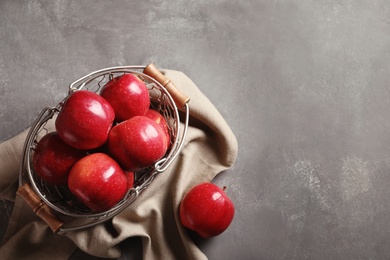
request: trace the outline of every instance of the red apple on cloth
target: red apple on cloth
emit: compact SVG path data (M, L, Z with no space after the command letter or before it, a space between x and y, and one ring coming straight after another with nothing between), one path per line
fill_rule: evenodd
M125 173L116 161L106 154L102 153L94 153L80 159L71 169L68 179L68 186L70 191L85 205L94 212L103 212L109 210L120 201L128 190L128 179Z
M226 194L223 189L211 183L201 183L190 189L184 196L181 202L179 209L180 220L184 226L194 231L203 238L207 238L219 235L227 229L233 220L235 210L234 205L230 198Z
M35 149L32 160L34 169L36 174L41 178L51 184L58 185L67 185L68 176L71 169L74 164L80 159L85 156L86 156L86 152L72 147L65 143L61 140L56 132L52 132L43 136L39 141Z
M148 89L143 81L133 74L129 73L112 79L104 85L100 93L100 95L106 99L110 103L113 108L115 112L116 121L119 122L123 121L135 116L144 116L148 109L150 105L150 101Z
M153 120L162 128L166 135L167 139L167 145L169 148L170 142L170 136L166 119L162 116L162 114L157 111L149 108L145 115L147 117Z
M109 152L120 164L125 170L134 172L152 164L164 156L167 150L167 144L166 135L160 126L153 120L144 116L135 116L114 126L110 132L108 140L108 146Z
M112 127L113 121L115 117L114 111L110 104L101 96L91 91L85 90L72 92L66 100L55 122L55 126L59 136L64 142L73 147L85 150L94 149L104 144L107 140L109 132Z

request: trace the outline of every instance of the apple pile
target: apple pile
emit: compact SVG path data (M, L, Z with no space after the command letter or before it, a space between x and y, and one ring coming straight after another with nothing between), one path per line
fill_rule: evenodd
M134 173L151 165L165 155L170 145L170 137L166 120L160 113L152 109L148 89L143 81L133 74L128 73L111 79L105 84L99 94L85 89L72 92L64 102L55 122L55 131L46 134L38 141L32 160L34 169L36 174L50 185L59 185L64 186L80 201L93 212L104 212L116 205L134 185Z

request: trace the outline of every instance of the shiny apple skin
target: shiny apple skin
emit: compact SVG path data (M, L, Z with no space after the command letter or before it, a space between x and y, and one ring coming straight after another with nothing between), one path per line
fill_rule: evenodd
M94 212L103 212L109 210L121 200L127 191L128 187L128 179L125 173L116 161L106 154L102 153L94 153L82 158L71 169L68 179L68 186L70 191L85 205Z
M134 172L130 172L126 171L125 173L127 177L127 186L128 190L134 187L135 177L135 176Z
M157 111L149 108L145 115L147 117L155 121L163 130L166 135L167 141L167 145L169 148L170 144L170 136L168 128L168 125L165 119L162 115L162 114Z
M202 183L195 186L188 191L184 196L180 204L179 211L180 220L185 227L196 232L200 236L204 238L208 238L216 236L225 231L230 225L234 217L235 210L234 205L230 198L226 194L223 189L211 183Z
M167 150L167 145L166 136L161 127L153 120L144 116L135 116L116 125L111 129L108 140L108 147L110 155L117 160L124 170L134 172L152 164L164 156Z
M80 159L87 155L86 152L72 147L68 145L61 140L56 132L52 132L43 136L39 141L34 151L32 160L35 173L42 179L51 184L56 185L67 185L67 181L69 173L73 165Z
M115 112L115 118L116 122L120 122L131 118L135 116L142 116L146 113L149 108L150 104L150 99L148 89L143 81L136 76L129 73L112 79L104 85L100 93L100 95L106 99L110 103L113 108Z
M115 117L114 111L110 104L103 98L99 95L91 91L85 90L80 90L72 93L65 102L55 122L55 126L59 136L64 142L73 147L78 149L87 150L98 148L106 142Z

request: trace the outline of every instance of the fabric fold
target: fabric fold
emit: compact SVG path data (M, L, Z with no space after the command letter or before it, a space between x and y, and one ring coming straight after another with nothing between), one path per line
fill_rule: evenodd
M107 222L87 229L77 231L67 232L62 235L51 234L43 222L29 212L24 203L16 199L14 211L10 221L10 226L7 232L8 240L0 249L0 259L12 259L10 253L14 251L21 245L35 244L27 247L26 256L30 255L52 257L51 259L67 259L76 247L92 255L100 257L117 258L121 255L120 243L130 237L141 237L143 248L144 259L208 259L193 242L181 224L178 213L178 208L182 198L189 188L201 182L209 182L219 173L231 167L237 158L238 145L235 136L221 115L210 101L184 73L171 70L163 70L164 74L173 81L182 92L191 98L189 105L190 109L190 121L184 146L180 154L165 172L158 174L153 181L128 208ZM1 175L7 176L0 183L2 198L13 199L17 187L11 185L15 180L20 162L23 144L26 133L22 133L14 138L0 144L0 158L9 158L0 164ZM50 248L42 247L40 242L49 239L53 241L66 240L67 247L59 251L54 245ZM31 219L21 221L19 214L27 214ZM32 243L31 237L39 234L39 238ZM18 254L18 259L23 259L22 255ZM58 252L62 253L59 258Z

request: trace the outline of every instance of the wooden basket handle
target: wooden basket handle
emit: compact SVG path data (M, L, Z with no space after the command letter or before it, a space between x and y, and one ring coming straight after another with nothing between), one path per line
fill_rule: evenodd
M45 222L46 222L53 232L57 233L63 225L65 223L57 217L52 211L50 207L43 201L40 198L27 183L19 187L17 191L17 195L21 197L30 207L37 216L41 218Z
M153 63L150 63L150 64L146 66L143 72L145 74L153 78L159 82L159 83L165 87L172 97L176 105L180 108L184 106L185 104L189 102L190 98L186 96L176 87L174 83L159 71Z

